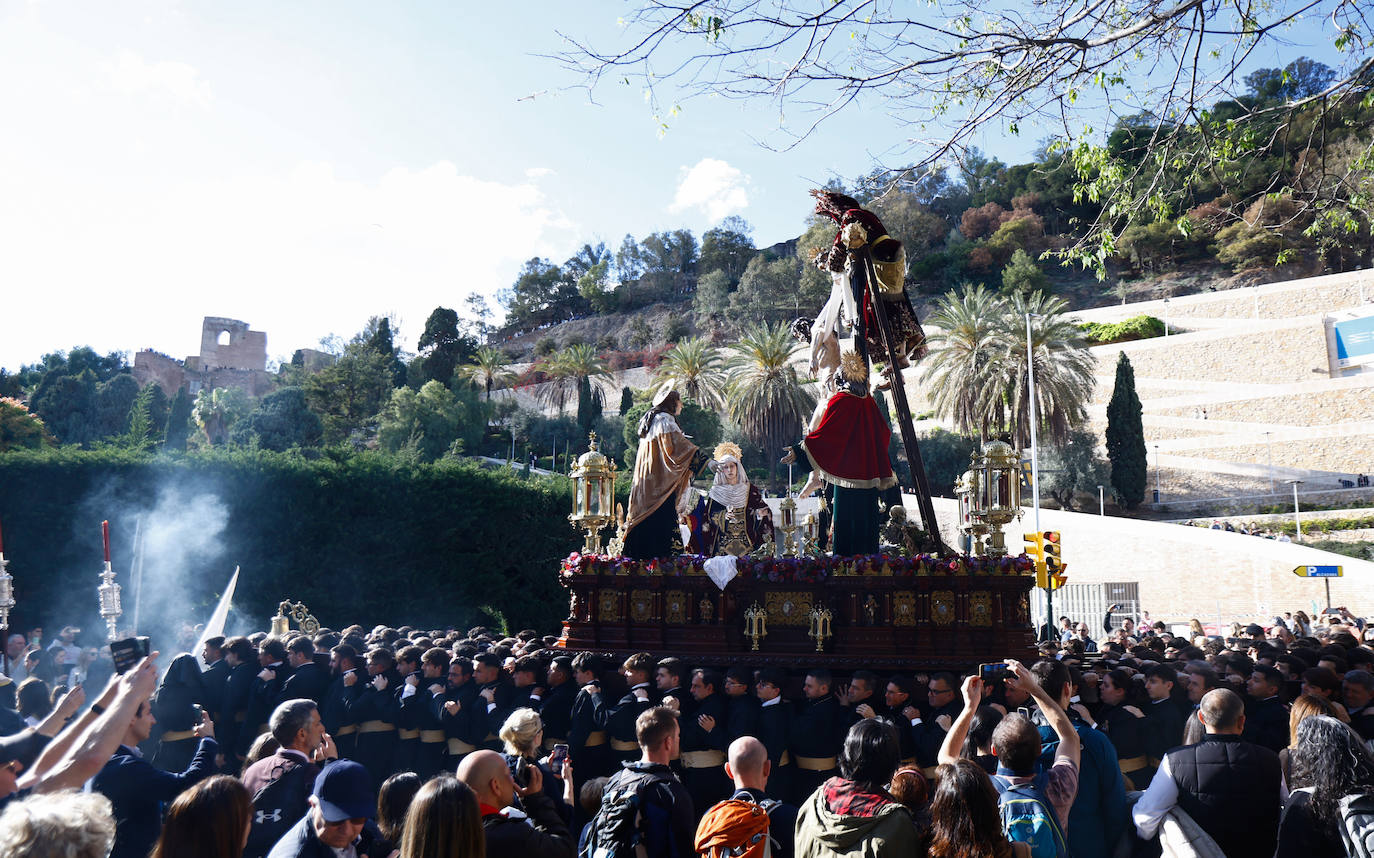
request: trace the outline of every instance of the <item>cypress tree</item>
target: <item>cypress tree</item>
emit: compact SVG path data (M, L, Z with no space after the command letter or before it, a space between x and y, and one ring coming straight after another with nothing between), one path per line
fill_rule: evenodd
M603 413L602 395L598 389L594 389L589 378L584 377L579 380L578 395L577 422L584 433L589 432Z
M1128 509L1134 509L1143 501L1147 482L1147 452L1143 429L1141 403L1136 391L1133 368L1124 352L1119 355L1113 393L1107 408L1106 446L1111 466L1111 481L1117 501Z
M186 388L181 388L172 402L164 434L164 447L168 449L181 450L186 450L187 438L191 431L191 417L193 405L192 398Z

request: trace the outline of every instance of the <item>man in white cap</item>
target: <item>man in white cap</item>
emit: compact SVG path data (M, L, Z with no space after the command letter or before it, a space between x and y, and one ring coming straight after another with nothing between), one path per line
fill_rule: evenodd
M682 411L682 401L677 391L666 383L654 397L651 408L641 418L638 428L639 443L625 525L624 556L644 560L671 555L679 518L687 513L691 495L687 492L698 458L705 458L678 426L674 417Z

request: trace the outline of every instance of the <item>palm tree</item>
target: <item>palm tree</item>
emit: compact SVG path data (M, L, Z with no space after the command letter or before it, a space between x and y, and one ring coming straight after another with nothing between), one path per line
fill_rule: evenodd
M953 423L962 434L984 438L989 432L996 401L1001 398L1002 392L995 382L997 376L992 370L993 357L1001 352L998 342L1002 334L1001 319L1008 313L1005 299L979 285L965 284L961 296L951 291L937 301L936 310L929 318L931 326L938 329L929 336L930 349L921 378L937 414Z
M966 284L962 294L948 293L939 302L929 321L941 330L931 333L931 348L922 377L938 415L953 422L960 432L982 438L995 430L1011 431L1015 445L1023 449L1029 446L1029 391L1026 368L1026 315L1031 313L1031 338L1035 372L1037 428L1056 444L1067 441L1071 428L1084 422L1094 386L1095 357L1085 348L1076 325L1063 314L1067 307L1064 300L1038 292L1008 299L979 286Z
M684 398L693 400L707 408L718 408L723 405L724 361L718 349L702 336L683 340L664 355L653 376L657 383L671 382Z
M1026 318L1030 313L1030 342L1033 355L1037 427L1053 444L1062 445L1068 441L1071 429L1083 423L1095 386L1096 357L1085 347L1080 330L1065 314L1067 303L1062 299L1036 292L1028 296L1014 295L1003 317L1003 352L996 364L999 386L1006 392L995 411L997 422L1004 424L1003 414L1014 427L1014 443L1023 449L1030 447L1029 392L1027 373Z
M605 387L609 385L612 375L605 361L590 344L577 344L566 348L549 357L541 368L550 379L537 392L539 400L554 407L562 414L569 400L575 399L581 386L585 383L590 387L593 396L601 396Z
M515 378L514 374L505 369L506 356L498 350L490 347L482 347L477 350L474 363L461 365L458 369L459 375L485 390L485 398L489 401L493 389L511 383Z
M202 388L197 394L192 410L192 416L204 433L208 442L213 445L224 443L227 439L229 427L248 410L246 394L239 388L216 388L209 390Z
M792 338L786 325L780 323L776 325L754 324L745 329L726 364L730 373L725 388L727 410L749 439L763 448L772 474L785 444L800 436L801 430L815 403L814 398L800 379L792 360L794 353L801 349Z

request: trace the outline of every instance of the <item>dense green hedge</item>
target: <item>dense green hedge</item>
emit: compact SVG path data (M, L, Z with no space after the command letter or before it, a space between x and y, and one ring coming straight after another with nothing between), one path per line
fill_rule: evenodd
M242 568L235 609L264 627L280 599L302 600L326 626L412 623L427 626L508 621L511 630L529 626L551 633L566 614L567 597L555 579L559 561L581 543L566 517L571 505L569 483L564 477L531 478L450 459L424 465L381 454L325 450L312 455L241 450L156 458L120 450L83 451L64 449L45 453L12 453L0 457L0 522L18 600L14 628L80 622L89 630L99 629L95 588L100 567L99 521L111 520L114 567L124 588L125 613L131 610L129 573L135 520L171 488L187 497L211 493L227 507L228 521L219 558L190 557L172 604L186 608L143 620L142 627L205 620L235 564Z
M1116 323L1083 323L1079 326L1090 345L1104 345L1114 343L1164 336L1164 324L1159 318L1147 315L1138 315Z

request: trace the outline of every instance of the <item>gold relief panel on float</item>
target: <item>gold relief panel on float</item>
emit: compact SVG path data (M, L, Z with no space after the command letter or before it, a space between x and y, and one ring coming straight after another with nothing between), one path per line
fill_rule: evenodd
M650 621L652 615L653 595L651 591L646 589L635 589L630 592L630 616L633 621L642 623Z
M784 626L808 626L808 616L813 606L813 595L806 591L778 591L767 593L765 606L770 624Z
M687 595L684 591L670 590L664 594L665 615L664 619L667 624L682 624L686 622L687 600Z
M931 593L931 620L938 625L951 625L955 618L955 596L953 590L936 590Z
M912 627L916 626L917 610L917 603L915 594L911 591L898 591L893 594L892 609L892 625L900 627Z
M602 622L618 622L620 619L617 594L613 591L600 592L598 603L598 619Z
M992 627L992 598L990 592L984 591L979 591L971 594L969 598L970 625L980 627Z

